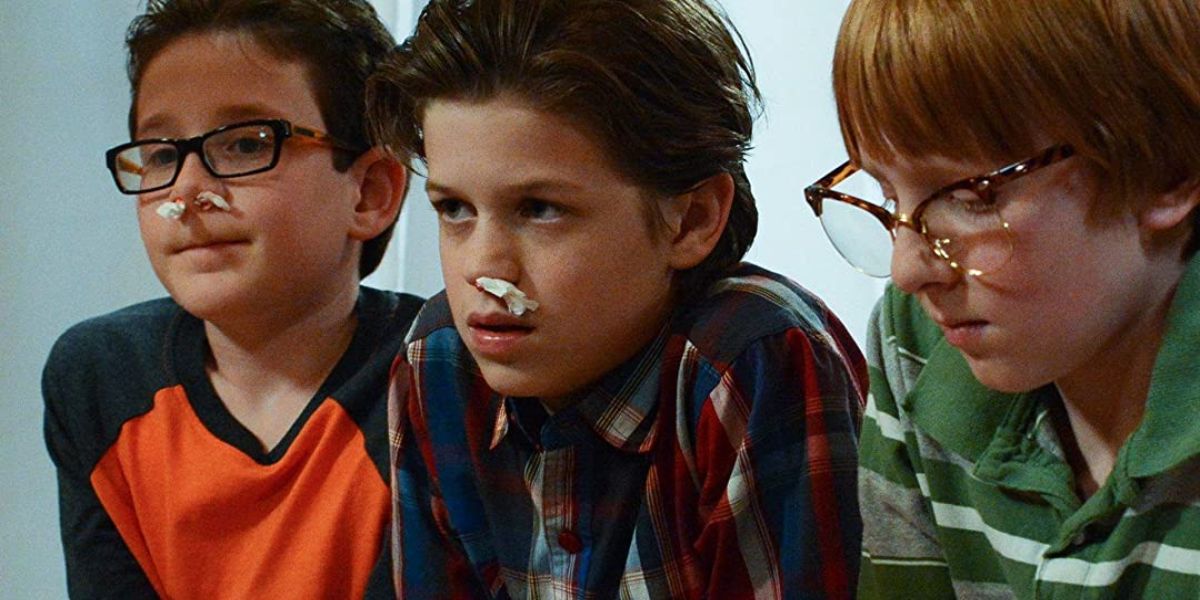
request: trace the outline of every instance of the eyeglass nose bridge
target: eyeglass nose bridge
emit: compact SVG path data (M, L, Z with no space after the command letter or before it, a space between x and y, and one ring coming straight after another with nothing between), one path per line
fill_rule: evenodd
M166 185L174 185L182 171L185 161L189 154L196 154L206 171L212 176L217 178L221 177L210 163L204 151L204 144L210 134L206 134L186 139L176 140L173 142L177 152L175 171L171 181Z
M894 243L896 239L900 228L908 228L919 236L927 247L936 257L955 264L945 247L946 240L931 236L924 223L914 218L915 212L911 214L901 212L892 214L891 222L892 226L888 228Z
M915 220L913 216L907 213L899 212L892 212L888 229L888 230L894 242L898 234L900 228L907 228L923 238L927 235L923 224Z

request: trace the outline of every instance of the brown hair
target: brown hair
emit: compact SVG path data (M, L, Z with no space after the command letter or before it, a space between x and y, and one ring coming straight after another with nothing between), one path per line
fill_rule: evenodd
M133 20L127 31L128 71L132 95L129 122L131 134L135 131L138 91L145 68L163 48L184 35L212 32L238 32L247 34L281 59L302 61L309 70L315 99L330 134L363 151L370 147L364 112L365 85L376 64L394 46L394 40L367 0L150 0L144 13ZM374 271L382 259L394 228L394 224L378 236L364 243L359 264L360 279ZM347 170L357 156L344 152L333 152L334 167L341 171Z
M1200 6L1193 0L1040 0L1032 3L1009 0L853 0L844 19L836 46L833 79L842 131L851 159L860 165L863 153L882 161L899 154L908 157L943 156L968 160L1011 161L1036 153L1042 143L1067 143L1096 167L1103 192L1097 207L1104 212L1196 182L1200 169Z
M435 99L484 101L509 93L539 109L570 118L592 133L620 172L652 195L666 197L681 194L715 174L730 173L736 185L729 221L714 251L700 265L677 274L677 288L685 300L743 257L757 231L757 211L743 164L752 134L753 110L760 100L751 63L736 32L725 16L704 0L431 0L420 16L416 31L380 68L368 85L368 119L377 138L401 154L424 158L421 126L424 109Z

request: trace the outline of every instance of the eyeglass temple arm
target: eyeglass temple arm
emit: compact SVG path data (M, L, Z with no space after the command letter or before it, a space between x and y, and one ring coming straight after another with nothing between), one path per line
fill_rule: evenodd
M831 189L855 172L857 168L847 161L805 189L805 198L816 215L821 215L820 198L826 195L833 194L841 196L841 194Z
M858 171L858 167L847 161L816 182L813 186L829 189L835 187L846 179L851 175Z
M364 149L354 147L324 132L297 125L292 125L292 130L293 136L308 143L330 146L342 150L350 152L360 152Z
M136 164L128 159L120 156L117 156L117 166L119 171L137 174L138 175L143 175L145 171L144 167Z

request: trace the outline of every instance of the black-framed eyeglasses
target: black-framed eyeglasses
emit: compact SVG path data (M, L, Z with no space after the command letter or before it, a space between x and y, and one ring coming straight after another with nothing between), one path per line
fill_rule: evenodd
M174 184L189 153L196 153L209 174L219 178L241 177L267 171L277 166L284 140L292 138L355 153L363 151L316 129L295 125L285 119L260 119L229 124L195 137L184 139L165 138L138 140L116 146L105 153L106 163L119 190L126 194L147 193L167 188Z
M806 198L835 248L857 270L875 277L890 276L894 241L900 227L908 227L920 235L935 255L966 275L977 276L996 271L1012 256L1013 241L1009 225L1002 216L996 195L997 188L1018 178L1071 156L1075 153L1069 145L1057 145L1042 151L1038 155L985 174L957 181L941 188L917 204L910 215L895 212L895 200L883 197L881 185L857 166L846 162L804 190Z

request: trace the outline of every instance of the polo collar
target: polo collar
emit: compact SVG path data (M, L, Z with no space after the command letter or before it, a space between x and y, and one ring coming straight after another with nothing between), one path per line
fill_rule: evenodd
M1177 288L1167 315L1167 328L1153 368L1145 413L1141 424L1130 437L1125 450L1127 471L1131 477L1147 477L1172 469L1190 458L1200 454L1200 363L1196 358L1200 345L1200 254L1192 259Z
M1115 469L1132 478L1150 477L1172 469L1200 454L1200 366L1195 355L1200 346L1200 257L1192 259L1179 283L1167 317L1167 329L1154 364L1143 420L1122 449ZM1013 411L1022 409L1037 391L1019 394L1004 393L989 389L976 380L962 354L942 338L933 347L911 393L899 400L915 423L944 447L972 461L977 461L1005 425L1018 426Z
M973 461L977 460L987 448L1015 406L1024 395L1004 393L987 388L975 379L965 359L959 351L941 338L931 350L926 363L912 390L901 402L916 424L945 448Z

